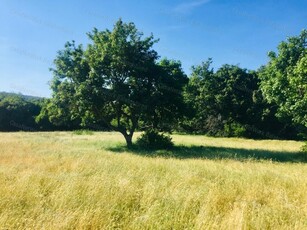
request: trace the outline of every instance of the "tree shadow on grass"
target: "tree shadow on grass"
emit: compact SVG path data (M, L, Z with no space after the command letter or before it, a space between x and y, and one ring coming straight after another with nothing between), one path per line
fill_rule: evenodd
M240 161L251 160L264 160L278 162L303 163L307 163L307 154L302 152L286 152L265 150L253 149L231 148L224 147L202 146L176 146L169 150L144 150L137 146L129 148L123 145L117 145L119 146L107 148L107 150L114 152L126 152L139 155L150 157L163 157L167 158L188 159L231 159Z

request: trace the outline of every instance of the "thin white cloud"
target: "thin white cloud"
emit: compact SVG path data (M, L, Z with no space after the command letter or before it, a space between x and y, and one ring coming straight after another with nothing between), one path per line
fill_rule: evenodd
M210 2L212 0L197 0L199 1L195 1L187 3L182 3L178 5L174 8L174 11L178 13L189 13L196 8L201 6Z

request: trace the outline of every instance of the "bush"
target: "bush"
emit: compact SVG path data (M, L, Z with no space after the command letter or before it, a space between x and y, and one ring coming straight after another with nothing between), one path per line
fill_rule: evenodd
M232 137L245 137L246 135L246 128L242 125L238 123L234 122L232 122L224 125L224 130L225 136Z
M307 142L305 142L305 145L300 149L304 152L307 153Z
M159 149L169 149L173 147L174 145L171 137L164 134L160 134L158 131L154 130L150 130L146 131L137 139L136 144L140 147L146 149L156 150Z

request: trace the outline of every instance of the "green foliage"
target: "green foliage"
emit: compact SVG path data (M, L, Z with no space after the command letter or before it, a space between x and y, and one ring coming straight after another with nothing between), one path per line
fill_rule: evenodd
M36 131L38 128L35 122L35 118L39 113L41 108L39 99L32 97L27 97L22 95L16 94L5 94L1 93L0 98L0 131L17 131L21 130L26 131Z
M277 116L280 118L285 119L290 118L295 124L304 126L307 129L307 51L307 30L303 30L299 36L295 37L290 37L285 41L281 42L278 47L278 54L271 52L269 54L270 61L262 70L260 73L261 81L261 88L265 97L269 102L273 102L278 105Z
M212 62L210 58L208 61L203 63L199 66L193 67L192 77L186 89L185 94L186 102L192 105L193 109L195 110L196 124L196 128L203 131L216 133L218 130L212 132L212 127L219 129L224 127L223 123L224 123L230 119L236 122L248 123L249 119L253 112L252 108L253 100L253 94L257 89L258 80L256 75L254 72L250 72L237 66L228 65L224 65L215 72L210 67Z
M42 130L72 130L79 129L81 128L80 123L80 117L74 118L73 118L67 115L69 114L68 109L69 105L64 102L68 100L66 99L62 100L62 102L61 102L57 100L59 98L54 98L50 99L45 99L41 109L40 113L36 118L35 120Z
M171 131L173 126L178 123L178 119L182 117L187 112L186 105L183 99L183 90L184 86L188 83L188 79L182 70L181 63L178 61L163 59L157 65L159 73L158 78L153 82L154 86L146 102L147 110L141 117L142 125L148 127L165 131Z
M188 117L179 125L189 132L202 133L213 136L230 136L241 137L264 138L274 137L291 138L295 138L297 133L291 125L279 121L275 116L276 110L276 106L265 101L259 88L260 81L257 72L243 69L238 66L230 65L224 65L215 72L210 67L212 60L210 60L192 68L192 74L189 82L185 89L185 100L192 112L190 117ZM247 130L246 126L251 127ZM270 133L270 135L265 134Z
M159 55L152 47L157 42L152 35L144 38L142 33L138 31L133 23L124 23L119 19L114 26L113 31L108 30L102 31L95 29L87 35L92 43L85 48L81 45L76 46L74 41L66 43L64 50L59 51L54 62L55 66L53 70L54 77L51 83L53 95L46 107L46 115L52 123L59 125L70 123L77 123L85 126L92 123L107 125L108 128L122 133L128 145L132 145L132 137L140 121L155 128L166 129L161 123L169 124L181 116L183 107L182 89L187 80L181 68L181 63L164 59L158 62Z
M301 150L305 153L307 153L307 143L306 141L304 146L302 146Z
M245 127L239 123L234 122L230 122L232 123L225 124L224 127L225 136L234 137L245 137L247 131Z
M136 144L143 149L155 150L160 149L169 149L173 147L172 137L171 139L171 137L164 134L162 134L157 131L153 129L151 129L144 132L137 140Z

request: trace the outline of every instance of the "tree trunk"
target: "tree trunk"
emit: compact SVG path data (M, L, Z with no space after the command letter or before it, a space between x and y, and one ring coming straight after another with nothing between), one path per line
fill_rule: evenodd
M126 142L128 148L132 147L132 135L134 134L128 134L130 135L126 134L123 134L125 138Z

